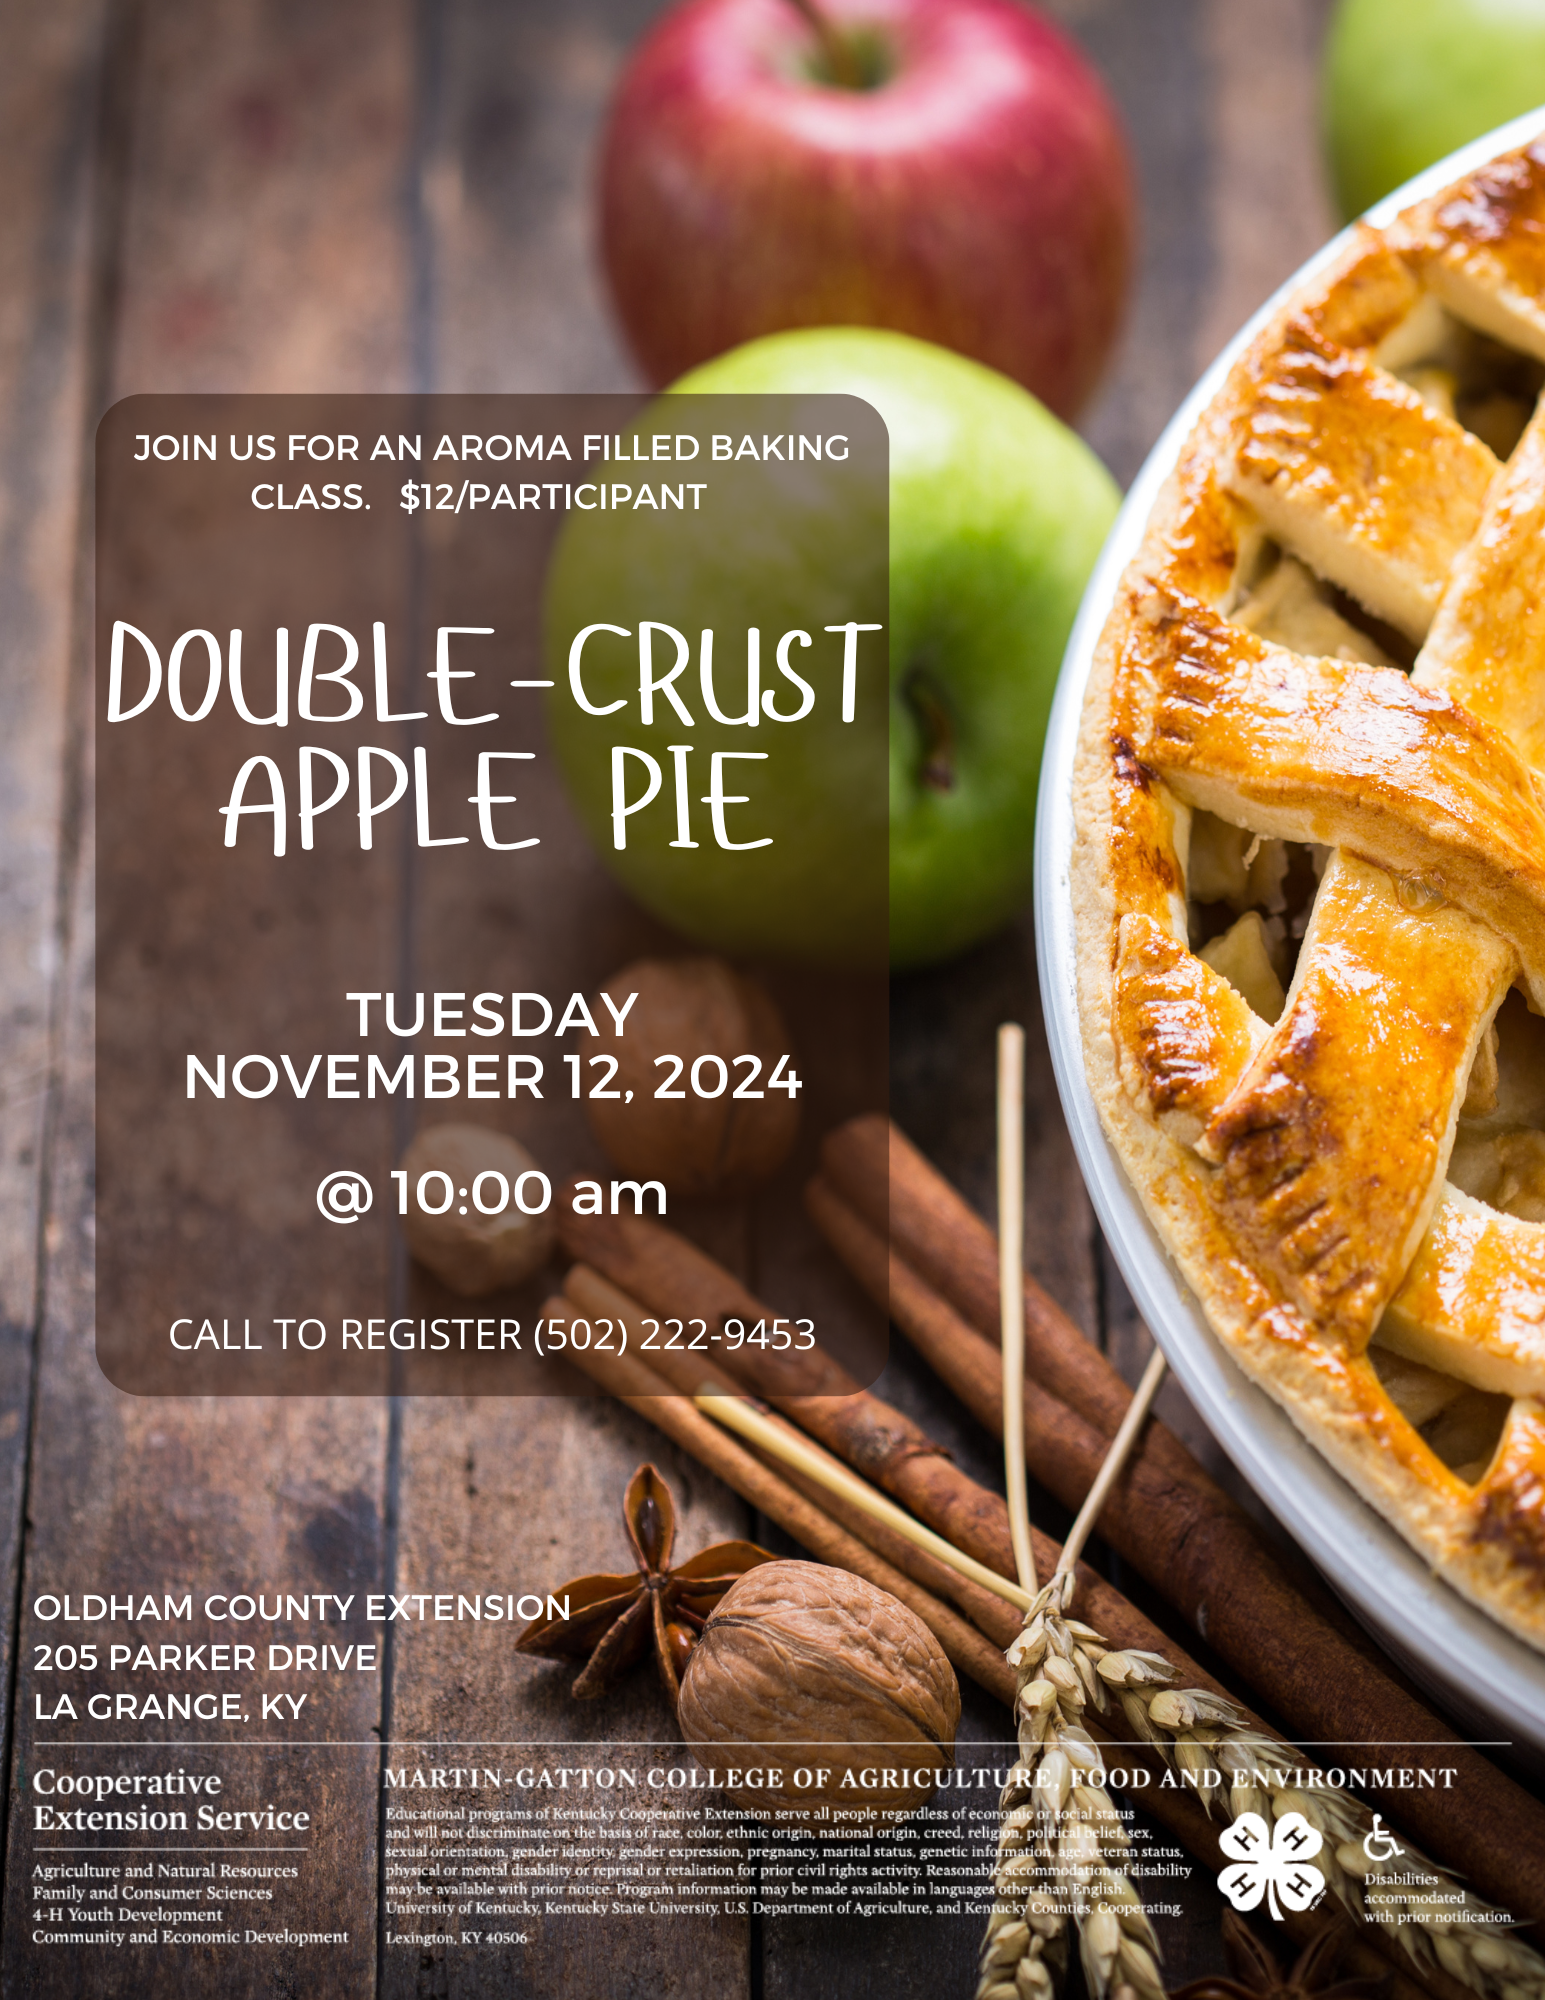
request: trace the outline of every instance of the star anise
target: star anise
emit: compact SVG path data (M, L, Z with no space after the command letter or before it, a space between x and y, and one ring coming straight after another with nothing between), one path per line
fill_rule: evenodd
M1328 1983L1340 1948L1350 1933L1344 1924L1334 1924L1321 1931L1301 1953L1285 1977L1274 1957L1236 1913L1227 1911L1222 1922L1222 1940L1232 1977L1205 1977L1173 1990L1169 2000L1336 2000L1379 2000L1389 1985L1389 1978L1354 1978Z
M679 1698L681 1676L710 1613L743 1572L775 1558L750 1542L736 1540L711 1546L674 1569L669 1564L675 1532L675 1511L671 1493L655 1467L647 1462L631 1477L623 1502L623 1520L638 1568L638 1575L594 1575L571 1580L551 1595L569 1602L570 1617L543 1617L528 1624L516 1642L518 1650L553 1657L583 1658L586 1662L571 1689L581 1699L604 1695L643 1655L652 1640L662 1682L673 1706Z

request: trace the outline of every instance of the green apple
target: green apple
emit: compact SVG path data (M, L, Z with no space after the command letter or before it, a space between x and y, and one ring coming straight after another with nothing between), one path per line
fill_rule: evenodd
M1350 219L1421 170L1467 142L1545 101L1545 0L1343 0L1332 23L1326 51L1324 90L1325 127L1335 188L1343 213Z
M1119 505L1114 481L1087 447L1017 384L976 363L896 332L840 328L799 330L753 341L682 377L671 397L858 397L882 417L889 441L888 658L880 714L888 713L888 782L878 806L887 831L890 962L911 967L951 957L1004 923L1029 896L1037 778L1049 708L1064 647L1088 575ZM714 856L671 855L660 840L614 851L590 723L567 697L563 668L572 633L595 616L595 564L561 545L550 578L547 612L551 732L576 802L602 856L641 901L695 938L730 951L842 958L844 883L874 824L875 791L867 774L845 787L841 757L866 758L870 746L832 733L811 738L804 765L778 799L778 842L760 879L719 866ZM841 528L779 540L776 560L751 524L717 538L726 575L713 594L758 593L757 617L766 629L819 628L811 604L844 604L856 544ZM883 576L877 610L865 579L873 617L887 618ZM597 516L576 531L593 541ZM864 511L856 487L847 509Z
M690 937L730 955L884 969L888 950L887 708L888 498L885 428L872 406L850 395L668 395L646 407L597 405L575 447L573 502L547 572L544 612L549 734L572 802L598 854L640 903ZM854 626L849 695L848 624Z

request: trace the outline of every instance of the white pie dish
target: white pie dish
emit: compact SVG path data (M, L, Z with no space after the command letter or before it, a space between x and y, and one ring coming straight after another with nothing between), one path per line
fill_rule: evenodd
M1070 879L1074 834L1071 786L1079 721L1095 651L1122 573L1140 544L1157 495L1189 434L1239 353L1291 291L1332 261L1343 244L1337 237L1310 259L1240 332L1206 372L1174 417L1138 475L1089 584L1064 662L1042 767L1036 846L1036 910L1042 996L1061 1101L1097 1214L1133 1296L1187 1392L1240 1472L1359 1616L1403 1666L1478 1742L1517 1745L1535 1769L1545 1769L1545 1660L1431 1574L1420 1556L1332 1470L1279 1406L1245 1378L1209 1328L1202 1309L1174 1268L1101 1125L1085 1072L1075 973L1075 941ZM1544 110L1517 119L1437 164L1370 211L1369 222L1383 227L1402 209L1545 129Z

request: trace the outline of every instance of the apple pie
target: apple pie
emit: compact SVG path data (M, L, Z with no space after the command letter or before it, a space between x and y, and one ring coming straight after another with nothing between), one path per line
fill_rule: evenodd
M1075 783L1074 899L1087 1067L1105 1125L1158 1230L1227 1349L1339 1471L1455 1587L1537 1648L1545 1643L1545 405L1545 138L1487 165L1378 230L1359 225L1331 265L1297 287L1242 354L1184 446L1104 628L1082 719Z

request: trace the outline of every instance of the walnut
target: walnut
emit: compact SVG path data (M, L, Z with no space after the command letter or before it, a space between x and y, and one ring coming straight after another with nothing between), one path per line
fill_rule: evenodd
M608 1086L619 1096L585 1099L594 1136L613 1162L629 1175L660 1180L671 1193L686 1196L743 1192L772 1176L793 1146L799 1119L798 1096L768 1081L782 1057L792 1057L788 1033L774 1003L761 985L714 958L638 961L613 977L602 990L620 1010L636 992L619 1038L609 1033L613 1013L598 996L591 1010L603 1033L595 1049L615 1057L620 1067ZM599 1066L586 1067L587 1081L599 1080ZM657 1097L661 1087L683 1093L681 1097ZM761 1096L735 1096L736 1089L760 1091Z
M907 1815L928 1801L938 1775L951 1765L961 1699L952 1666L928 1626L896 1598L842 1569L799 1560L758 1565L733 1585L709 1619L687 1665L678 1710L683 1736L702 1764L716 1771L781 1773L781 1785L725 1782L724 1789L736 1805L755 1816L811 1825L869 1827Z
M401 1166L407 1175L407 1212L401 1226L410 1251L452 1290L470 1298L512 1285L533 1274L548 1258L555 1237L550 1213L526 1214L516 1202L517 1185L528 1207L535 1207L542 1196L541 1182L520 1178L538 1173L536 1162L515 1140L494 1130L458 1121L422 1127L403 1154ZM425 1174L442 1174L425 1189L431 1208L420 1205L420 1182ZM502 1176L507 1195L501 1210L499 1181L482 1176Z

